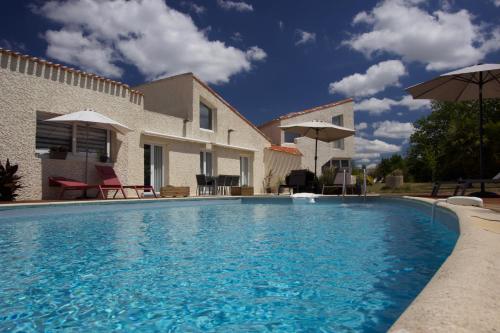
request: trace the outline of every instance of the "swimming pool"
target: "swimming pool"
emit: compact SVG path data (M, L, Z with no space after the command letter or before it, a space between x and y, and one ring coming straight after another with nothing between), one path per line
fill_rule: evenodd
M457 239L456 216L440 210L435 223L430 222L430 208L407 200L374 198L366 201L319 198L316 204L294 205L290 199L255 199L237 200L209 200L47 207L0 210L0 331L48 331L76 329L91 332L122 330L189 332L258 332L265 331L288 332L312 331L333 332L346 331L375 332L387 330L430 279L451 252Z

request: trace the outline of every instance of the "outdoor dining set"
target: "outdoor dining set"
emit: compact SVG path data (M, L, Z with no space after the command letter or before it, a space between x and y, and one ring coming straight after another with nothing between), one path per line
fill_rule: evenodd
M236 175L224 175L212 176L201 174L196 175L197 185L197 195L231 195L231 188L240 186L239 181L240 176Z

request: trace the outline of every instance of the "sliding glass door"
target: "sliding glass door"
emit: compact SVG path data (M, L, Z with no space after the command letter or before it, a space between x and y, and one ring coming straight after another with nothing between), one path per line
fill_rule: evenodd
M249 185L249 158L244 156L241 156L240 159L240 186L244 186Z
M144 181L145 185L152 185L158 192L164 183L164 177L163 154L163 147L156 145L144 144Z

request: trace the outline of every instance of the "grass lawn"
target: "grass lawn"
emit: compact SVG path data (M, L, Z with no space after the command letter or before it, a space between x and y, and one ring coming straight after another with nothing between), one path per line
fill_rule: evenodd
M426 196L430 196L432 188L432 183L406 183L401 187L393 189L386 187L384 183L378 183L368 187L368 193L389 194L405 195ZM456 183L451 184L443 184L440 189L439 194L441 196L448 196L453 194L455 187ZM487 191L495 192L500 194L500 188L499 184L491 185L486 184ZM474 184L474 187L467 189L466 195L474 192L479 191L479 184Z

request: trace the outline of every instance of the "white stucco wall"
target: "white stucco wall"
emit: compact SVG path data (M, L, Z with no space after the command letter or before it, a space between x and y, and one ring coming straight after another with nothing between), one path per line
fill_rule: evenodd
M8 158L14 163L19 164L19 173L22 177L23 188L18 199L31 199L54 198L57 192L57 188L49 188L47 177L52 176L61 176L84 181L84 156L71 157L74 160L52 160L38 158L35 153L36 141L36 111L52 112L56 115L66 114L87 108L91 108L135 130L127 135L117 135L112 138L112 157L115 161L114 168L123 183L143 183L143 152L139 143L140 133L137 129L142 127L143 112L141 96L133 92L127 87L119 86L111 81L64 70L60 67L41 62L35 62L29 58L11 54L5 51L0 51L0 113L1 117L0 132L0 159L4 162ZM97 161L92 158L89 167L89 183L97 182L94 165Z
M270 150L266 149L264 152L265 174L268 175L270 171L272 175L271 182L271 187L275 192L277 186L278 180L284 180L291 170L301 169L301 155L294 155L289 153Z
M284 132L278 128L281 126L315 120L319 120L327 122L331 122L333 117L339 115L343 115L343 122L344 127L354 129L354 113L353 108L354 104L353 100L348 102L319 109L311 112L307 112L294 116L263 125L261 128L266 134L273 137L273 143L285 146L298 148L303 155L301 161L301 168L308 169L314 172L314 163L315 141L316 140L304 137L297 138L294 143L284 143ZM318 175L321 175L321 166L331 159L352 159L355 153L354 140L354 136L344 139L344 149L340 149L334 148L334 144L318 141Z
M160 105L152 105L150 110L145 110L145 130L165 135L165 138L160 135L155 137L146 135L142 141L164 145L167 160L166 169L166 184L177 186L189 186L193 196L196 190L196 180L195 175L200 173L200 151L205 150L211 151L213 155L213 171L215 175L221 174L240 175L240 156L249 156L250 166L250 182L256 193L261 193L263 189L262 182L265 170L264 161L264 148L271 146L266 137L238 113L207 86L189 73L174 77L167 81L161 80L147 84L149 88L144 90L146 101L149 96L149 90L164 91L166 97L172 94L168 90L175 86L176 91L185 97L190 94L178 89L192 89L192 99L188 107L192 110L192 117L188 120L177 117L175 112L169 113L168 108L164 108ZM214 131L200 129L199 120L199 110L200 100L214 111ZM191 86L185 84L186 77L191 78ZM183 83L179 86L174 85L176 79ZM184 105L175 109L187 109ZM187 103L184 98L178 103ZM155 99L156 103L161 103L161 99ZM168 136L180 137L179 140ZM153 110L162 110L161 114ZM141 90L142 85L136 88ZM229 130L233 131L228 135Z

